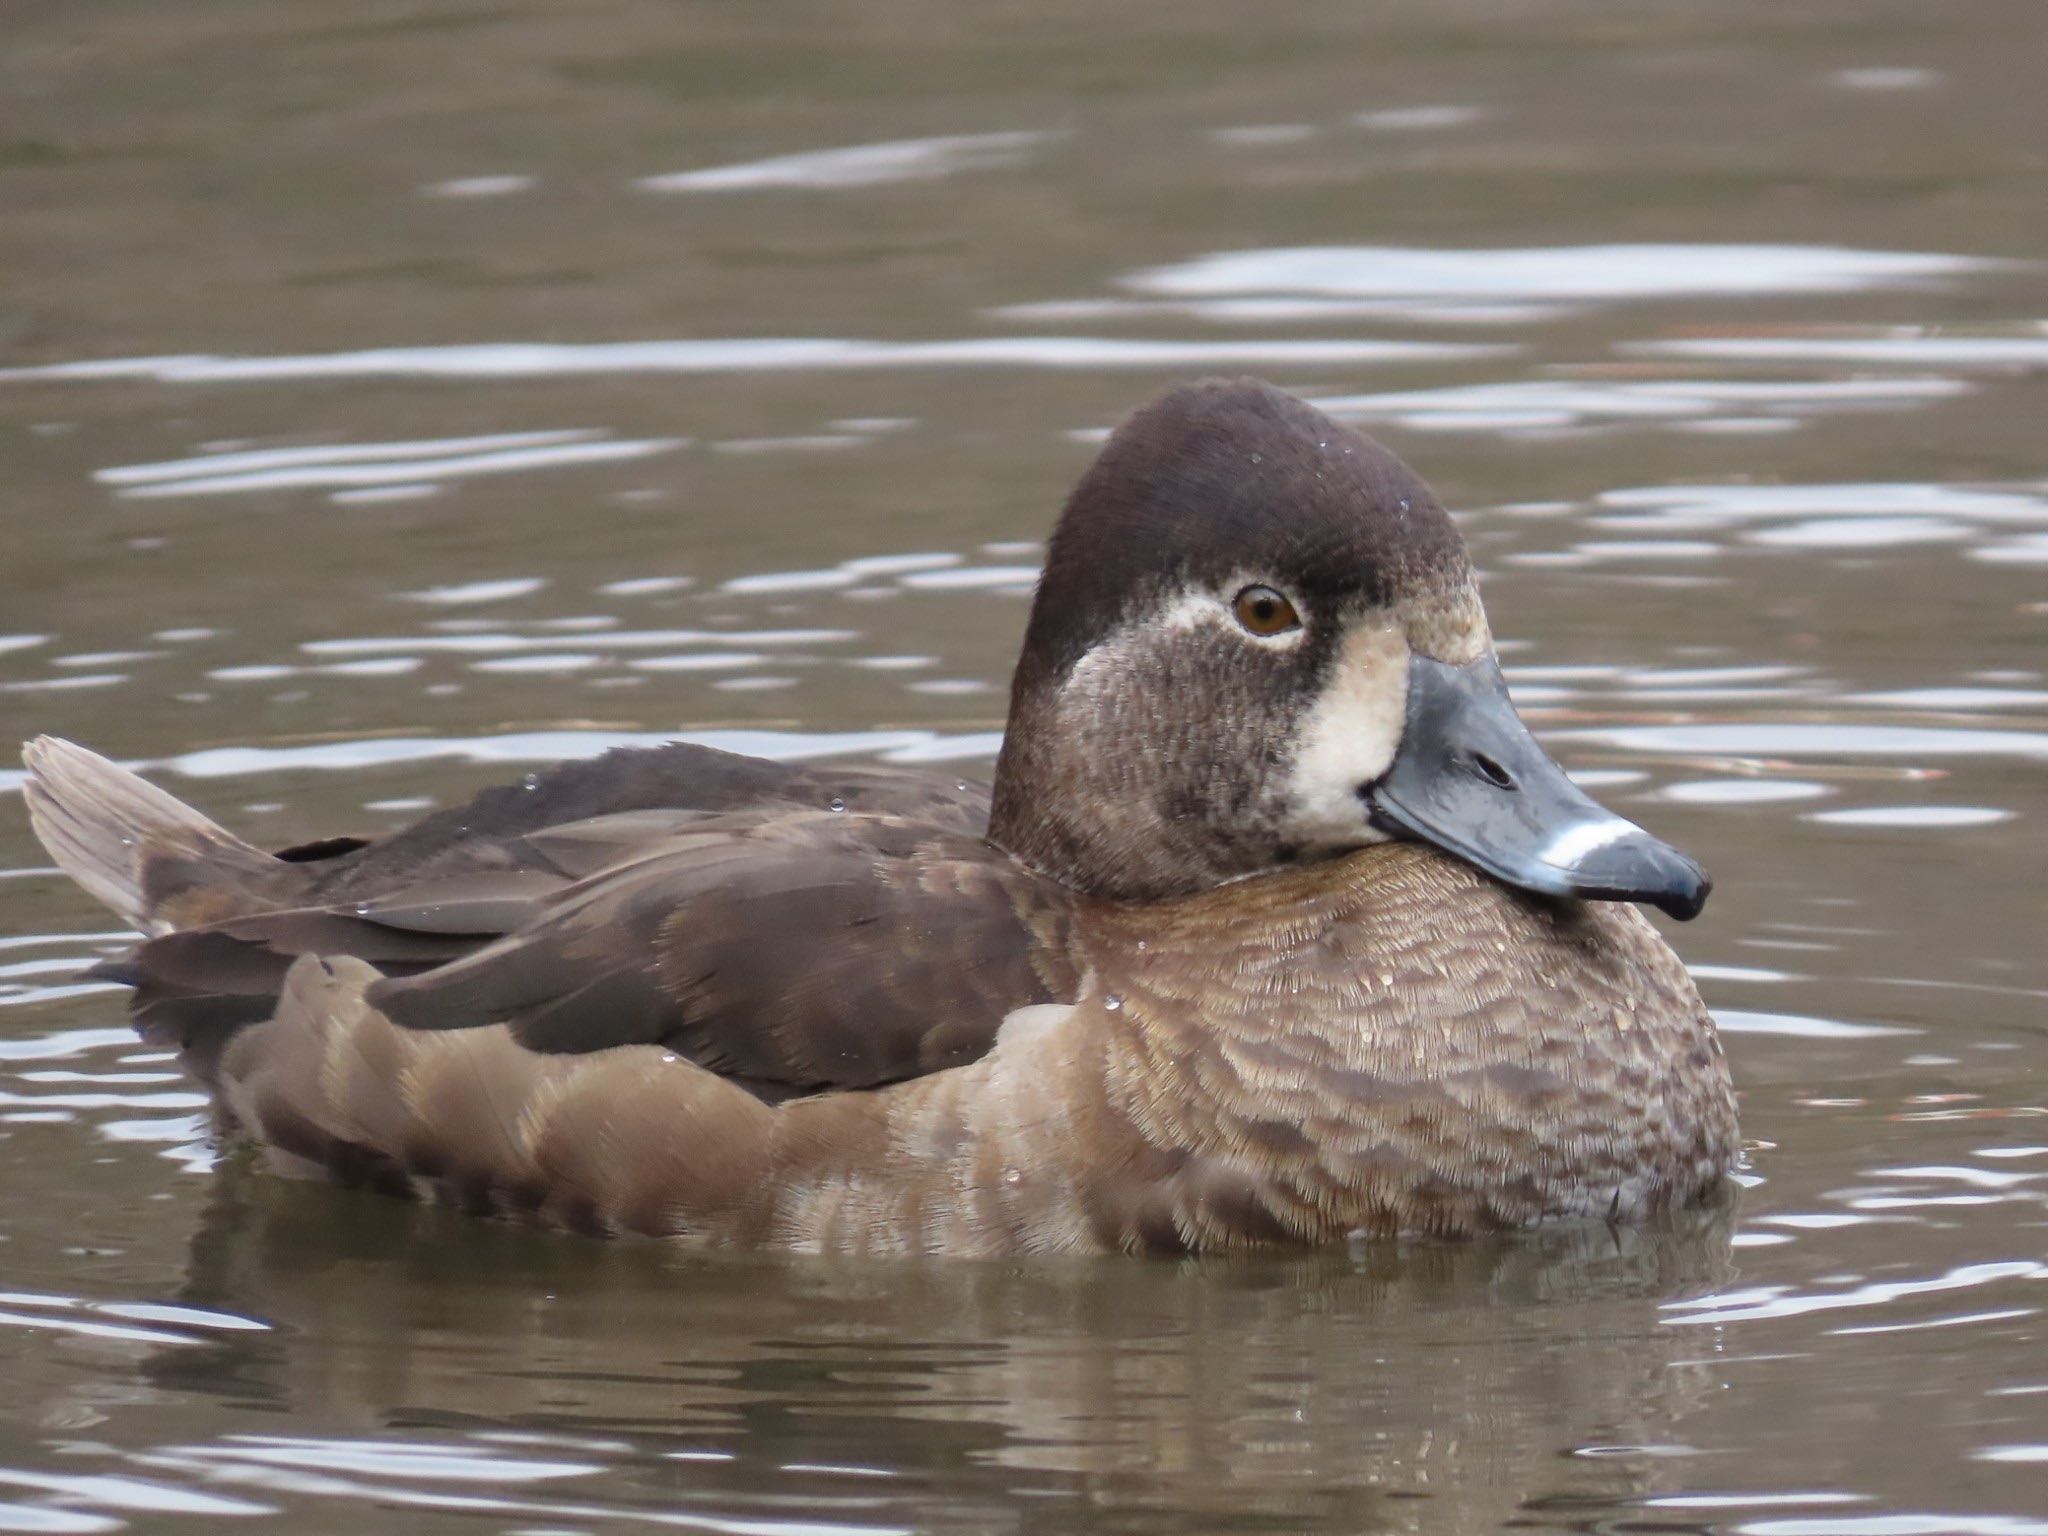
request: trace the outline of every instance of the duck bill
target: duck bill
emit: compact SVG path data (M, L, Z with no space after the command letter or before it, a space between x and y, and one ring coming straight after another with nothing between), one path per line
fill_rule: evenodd
M1490 654L1462 667L1417 656L1410 663L1405 731L1387 774L1364 791L1375 825L1388 832L1433 844L1511 886L1546 895L1648 903L1683 921L1699 915L1711 888L1697 862L1585 796L1536 742L1511 703L1497 662Z

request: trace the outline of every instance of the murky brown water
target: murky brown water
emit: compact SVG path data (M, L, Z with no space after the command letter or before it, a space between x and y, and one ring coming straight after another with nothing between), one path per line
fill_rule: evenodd
M0 733L62 732L141 764L220 817L272 840L389 825L533 763L674 732L755 751L987 763L1041 534L1096 431L1169 379L1225 369L1269 375L1386 435L1467 517L1518 696L1557 752L1616 805L1705 856L1721 889L1680 943L1729 1034L1755 1166L1738 1210L1673 1229L1258 1263L926 1265L738 1261L514 1231L207 1165L195 1095L122 1029L117 995L66 976L120 936L44 862L0 784L0 1530L722 1531L1739 1530L1777 1536L2048 1533L2048 954L2041 893L2048 766L2048 157L2038 113L2048 14L2036 1L1623 7L1555 0L1265 6L893 3L842 7L213 4L16 5L0 53Z

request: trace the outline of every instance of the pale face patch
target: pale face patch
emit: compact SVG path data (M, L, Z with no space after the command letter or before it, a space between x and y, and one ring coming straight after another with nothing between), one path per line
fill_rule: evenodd
M1204 587L1187 588L1176 593L1165 602L1120 627L1077 659L1067 679L1066 688L1081 697L1113 689L1131 668L1132 659L1152 646L1147 642L1192 631L1211 630L1236 642L1261 650L1292 651L1304 643L1309 629L1307 612L1300 627L1271 637L1253 636L1236 620L1231 607L1237 592L1250 585L1272 583L1255 573L1244 573L1214 590Z
M1308 609L1285 587L1277 588L1300 613L1301 625L1267 637L1248 631L1235 614L1235 598L1248 585L1271 585L1255 570L1169 591L1134 613L1076 660L1036 729L1052 746L1042 770L1059 783L1059 794L1042 796L1034 842L1067 859L1078 848L1119 870L1119 892L1194 889L1256 872L1292 858L1336 853L1382 840L1358 791L1386 774L1405 730L1410 652L1406 613L1398 607L1340 613Z
M1392 622L1365 620L1347 633L1337 652L1325 687L1301 723L1284 801L1282 830L1304 850L1331 851L1387 840L1371 823L1358 790L1383 776L1392 764L1405 729L1410 651L1406 638Z
M1241 570L1212 590L1206 587L1181 590L1164 607L1158 620L1164 628L1180 631L1208 625L1261 649L1291 651L1304 643L1312 615L1301 604L1300 599L1269 575L1255 571ZM1233 612L1236 596L1249 587L1267 587L1294 605L1300 624L1272 635L1259 635L1247 630Z

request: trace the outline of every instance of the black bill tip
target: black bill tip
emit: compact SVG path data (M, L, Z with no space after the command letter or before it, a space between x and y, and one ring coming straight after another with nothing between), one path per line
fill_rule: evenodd
M1631 823L1614 816L1568 828L1537 859L1554 872L1561 892L1588 899L1632 901L1654 906L1679 921L1690 921L1700 914L1713 887L1710 878L1695 860ZM1569 845L1583 832L1585 846L1575 852Z

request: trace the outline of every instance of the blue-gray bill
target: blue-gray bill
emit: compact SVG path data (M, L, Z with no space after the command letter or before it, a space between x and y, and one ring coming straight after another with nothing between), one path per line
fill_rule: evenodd
M1497 662L1490 655L1461 667L1417 656L1410 663L1406 726L1396 758L1384 777L1361 790L1376 824L1386 831L1431 843L1514 887L1549 895L1648 903L1683 921L1699 915L1712 885L1695 860L1604 808L1577 788L1536 742L1513 707Z

